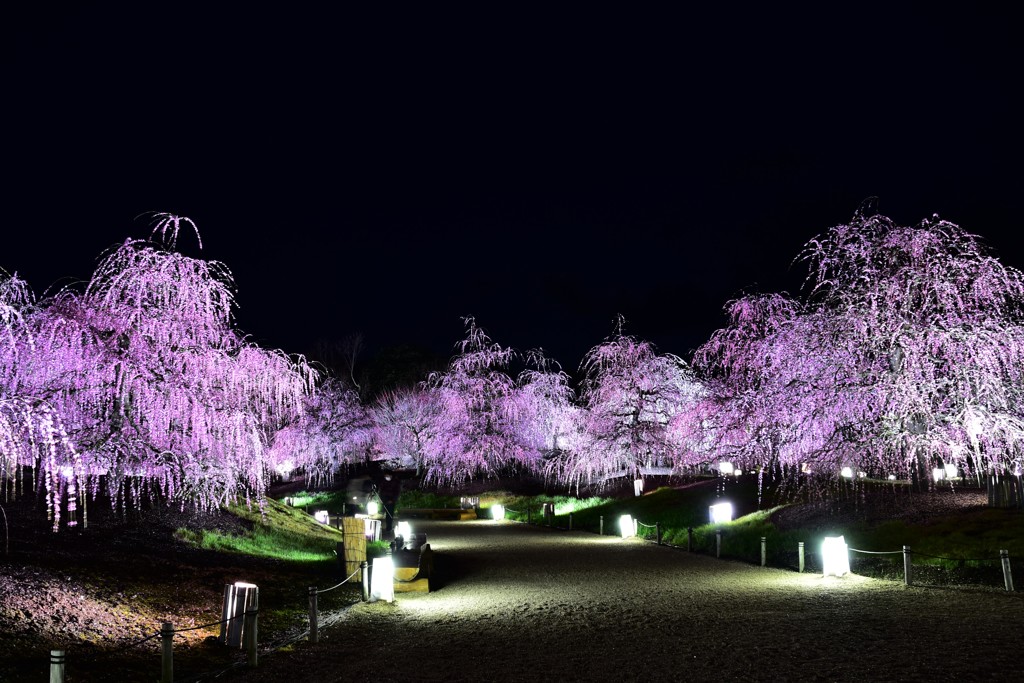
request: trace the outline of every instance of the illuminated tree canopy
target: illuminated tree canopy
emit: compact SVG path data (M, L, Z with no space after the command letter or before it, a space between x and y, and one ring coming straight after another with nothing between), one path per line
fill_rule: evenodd
M390 467L415 468L428 483L455 485L477 477L539 474L566 484L594 483L618 476L640 478L654 467L679 471L728 457L746 468L776 467L833 478L844 466L876 476L925 479L932 468L950 465L975 475L1020 475L1024 461L1024 274L999 262L974 235L935 217L911 228L862 212L809 241L798 259L809 269L803 297L758 293L728 303L728 323L696 351L693 370L680 358L618 331L588 351L580 366L579 396L570 377L540 351L521 354L492 340L470 317L447 371L431 374L419 387L388 392L367 406L344 380L321 378L304 359L255 345L233 327L234 285L227 267L177 252L181 232L198 233L190 220L159 214L149 241L130 239L108 251L81 292L68 287L38 301L20 278L0 272L0 481L7 491L41 491L55 529L85 520L85 501L104 485L116 506L147 496L206 509L240 498L262 502L271 476L301 470L314 483L326 483L346 464L382 460ZM354 354L346 374L354 378Z
M729 304L730 326L715 333L696 355L696 365L711 377L720 409L716 417L717 441L722 450L756 462L799 466L834 477L844 465L878 476L920 477L938 465L953 464L976 473L1019 472L1024 434L1024 406L1021 395L1024 366L1024 275L999 263L974 235L935 217L913 227L896 226L886 217L858 214L849 224L836 226L807 244L801 258L809 267L806 299L798 302L779 295L750 295Z

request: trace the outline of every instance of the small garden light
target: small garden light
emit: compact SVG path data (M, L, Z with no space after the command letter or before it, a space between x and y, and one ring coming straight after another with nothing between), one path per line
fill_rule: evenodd
M388 555L383 557L377 557L373 559L372 567L371 588L371 601L382 600L389 602L394 602L394 565L392 556Z
M945 472L946 472L944 468L938 467L934 468L932 473L934 481L938 482L945 478Z
M853 479L853 472L851 467L846 466L842 468L840 473L843 478L849 479Z
M826 537L823 542L822 549L822 555L823 575L827 576L831 575L842 576L850 572L849 561L848 548L843 536L836 537Z
M625 514L620 517L619 525L622 538L628 538L635 535L635 526L632 518L629 514Z
M504 520L505 516L505 510L503 505L499 504L495 504L491 506L491 516L493 520L498 521Z
M329 524L329 512L326 510L318 510L314 512L314 517L316 521L325 524Z
M733 517L733 507L731 502L724 502L709 506L711 522L715 524L725 523L731 521Z

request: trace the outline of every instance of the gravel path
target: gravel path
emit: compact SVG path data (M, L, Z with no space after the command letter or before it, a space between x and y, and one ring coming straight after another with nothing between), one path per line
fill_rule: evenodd
M829 578L718 560L648 543L504 522L417 522L415 530L427 532L444 585L430 594L399 594L395 603L358 603L313 646L306 643L262 659L259 669L234 675L232 681L658 681L663 680L848 681L1024 680L1024 594L969 587L921 588L855 576Z

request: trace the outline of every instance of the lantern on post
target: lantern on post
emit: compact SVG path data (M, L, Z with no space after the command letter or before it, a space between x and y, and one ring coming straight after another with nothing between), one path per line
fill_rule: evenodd
M836 537L826 537L823 542L822 549L822 554L823 576L833 575L840 577L850 572L848 548L843 536Z

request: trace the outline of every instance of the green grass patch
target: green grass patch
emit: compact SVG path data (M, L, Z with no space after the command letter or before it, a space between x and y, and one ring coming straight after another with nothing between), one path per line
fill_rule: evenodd
M291 507L312 511L314 509L325 509L331 514L339 515L344 514L347 494L343 489L336 491L322 491L314 492L302 491L290 496L286 496L278 501L284 504L286 500L291 503Z
M200 530L178 529L175 535L182 541L210 550L238 553L297 562L319 562L336 560L335 545L343 539L343 534L337 530L317 522L305 512L270 499L263 511L241 505L229 506L228 511L252 523L252 529L243 533L227 533L217 530Z

